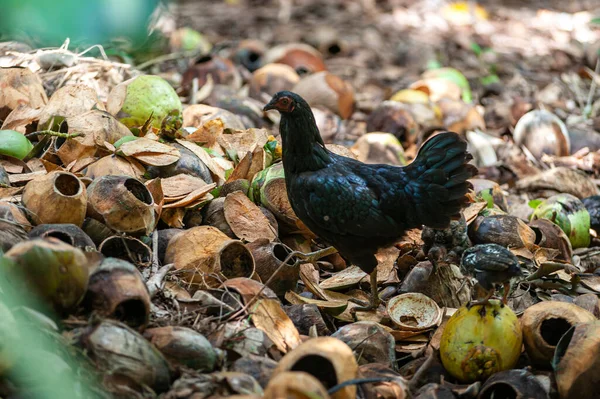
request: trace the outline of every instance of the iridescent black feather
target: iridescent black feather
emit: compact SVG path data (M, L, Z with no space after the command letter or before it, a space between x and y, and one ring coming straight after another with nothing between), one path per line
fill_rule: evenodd
M447 132L436 135L423 145L414 161L405 167L399 167L381 164L365 164L353 159L334 154L325 148L309 105L299 96L288 91L277 93L265 109L279 109L282 114L280 128L283 144L283 158L288 196L295 213L315 234L339 250L342 256L369 274L378 263L374 255L378 248L391 245L399 239L407 229L425 225L435 228L446 228L451 220L460 218L460 211L468 202L466 195L471 186L467 180L476 174L476 168L468 163L471 157L466 150L466 142L455 133ZM286 105L280 105L283 98Z

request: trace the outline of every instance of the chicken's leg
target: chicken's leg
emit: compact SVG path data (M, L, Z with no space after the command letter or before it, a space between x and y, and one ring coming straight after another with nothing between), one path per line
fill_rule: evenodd
M377 284L377 270L375 269L370 275L371 295L369 304L365 306L361 306L355 307L350 310L350 312L354 318L357 311L369 311L377 309L380 303L380 301Z
M504 282L503 285L503 290L502 305L507 305L507 302L510 290L510 282Z
M493 288L487 292L486 297L480 300L476 301L470 302L467 304L467 308L470 309L474 306L482 305L480 312L481 315L484 316L486 311L486 306L489 302L490 298L492 297L494 293L494 289Z
M296 251L291 252L286 259L285 263L289 262L290 259L297 258L297 261L293 264L306 263L312 263L316 262L322 258L336 253L339 251L333 247L328 247L323 249L308 253L304 253Z

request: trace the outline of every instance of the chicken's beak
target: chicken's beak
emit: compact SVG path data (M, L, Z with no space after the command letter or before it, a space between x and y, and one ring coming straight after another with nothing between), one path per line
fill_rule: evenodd
M277 109L276 108L275 103L272 99L263 109L264 112L271 110Z

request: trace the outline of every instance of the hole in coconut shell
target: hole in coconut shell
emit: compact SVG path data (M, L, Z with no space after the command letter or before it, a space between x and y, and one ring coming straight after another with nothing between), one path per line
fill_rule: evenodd
M147 320L146 319L147 311L144 302L138 299L131 299L122 302L116 307L114 311L112 316L120 321L125 323L131 327L138 327L145 324Z
M339 44L337 43L333 43L327 48L327 52L332 55L333 55L337 54L341 52L341 48Z
M54 182L54 186L58 192L65 196L74 196L80 193L82 189L82 185L78 178L72 175L68 174L59 174L56 178Z
M198 59L195 63L196 65L199 64L208 62L212 60L212 56L211 55L207 55Z
M58 239L70 245L74 245L74 238L68 234L64 232L60 231L50 231L42 235L42 237L53 237Z
M126 179L124 184L128 191L133 194L136 198L146 204L151 205L153 201L151 194L148 190L142 183L137 180L133 179Z
M558 318L550 318L542 322L540 328L540 332L542 337L546 343L552 346L556 346L561 338L572 326L571 324L564 319Z
M99 247L100 252L107 257L112 257L121 259L135 264L146 265L150 264L152 257L152 253L151 249L139 240L131 237L112 236L102 242Z
M249 250L240 242L232 241L221 250L219 258L221 269L221 273L228 278L243 277L250 277L253 272L253 258Z
M276 244L273 248L273 254L278 260L282 262L285 261L291 252L289 248L284 245L280 244ZM292 258L288 260L288 264L293 264L297 261L297 257L292 257Z
M541 229L538 228L533 226L530 226L533 231L534 231L535 235L535 239L534 243L537 245L540 245L544 239L545 238L543 233L542 233Z
M483 392L480 397L483 399L501 398L506 399L515 399L518 397L518 393L515 388L508 384L503 382L498 383L494 384Z
M309 373L315 377L328 389L338 384L338 381L336 377L336 371L332 363L325 357L317 355L308 355L301 358L295 363L291 369L291 371L301 371Z

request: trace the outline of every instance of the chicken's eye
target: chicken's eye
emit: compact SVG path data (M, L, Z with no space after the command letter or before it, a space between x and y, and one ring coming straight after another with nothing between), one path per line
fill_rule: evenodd
M281 101L282 105L286 106L289 105L289 100L288 98L285 98L281 99Z

